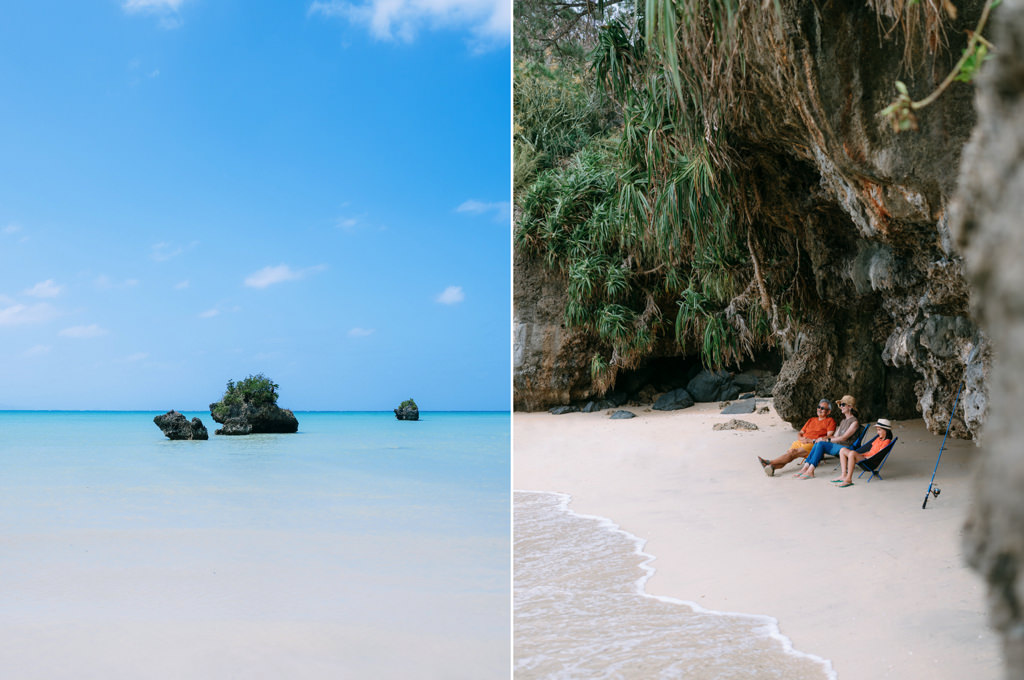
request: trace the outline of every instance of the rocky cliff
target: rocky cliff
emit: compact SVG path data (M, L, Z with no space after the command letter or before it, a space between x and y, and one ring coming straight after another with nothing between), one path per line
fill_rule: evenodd
M962 379L966 384L952 427L953 436L975 437L986 415L990 352L971 309L963 262L949 230L949 207L956 188L962 150L974 125L973 85L957 82L918 116L918 131L897 134L878 113L895 97L894 81L903 80L915 100L931 92L951 69L979 15L982 3L959 3L959 18L918 33L889 30L897 21L889 3L808 3L789 1L758 37L744 44L745 78L735 109L743 114L724 118L737 177L736 204L757 207L750 218L765 241L760 247L790 252L794 284L812 292L803 323L776 338L784 361L775 390L775 407L785 420L802 423L816 398L853 393L866 417L923 418L932 432L944 432ZM573 400L597 398L609 386L591 381L590 360L598 339L565 326L566 278L537 260L517 251L514 274L514 406L521 410L536 410ZM656 342L647 360L686 353L671 341ZM978 346L977 362L967 367L966 358Z
M994 358L990 377L986 382L991 395L990 413L982 437L985 454L977 475L975 493L965 533L965 549L969 562L988 581L990 620L1003 636L1007 678L1024 677L1024 606L1024 503L1020 502L1024 480L1024 420L1020 416L1020 387L1024 369L1024 278L1024 228L1020 225L1024 211L1024 34L1024 1L1008 0L999 8L993 38L998 46L997 57L987 65L979 80L978 106L979 118L971 143L965 151L960 190L955 205L953 224L963 253L980 322L991 339Z

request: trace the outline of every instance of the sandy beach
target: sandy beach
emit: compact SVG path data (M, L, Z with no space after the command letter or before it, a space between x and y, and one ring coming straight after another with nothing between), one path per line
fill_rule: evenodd
M829 659L836 675L843 680L951 678L998 679L1002 673L998 639L987 625L984 584L963 562L961 547L962 524L970 501L970 478L974 462L985 453L971 442L948 440L935 480L942 492L921 509L943 437L929 434L920 420L894 422L898 443L882 471L883 480L854 477L855 485L841 490L831 483L837 459L826 458L814 480L794 480L795 462L769 479L754 458L780 455L796 437L796 431L774 413L722 416L718 404L699 404L687 410L666 413L631 407L637 418L611 421L606 413L554 415L516 412L513 418L513 485L516 490L560 492L572 495L571 511L604 517L646 541L644 551L654 556L655 575L645 585L649 594L691 601L710 610L771 616L796 650ZM737 417L757 424L758 431L713 431L713 425Z

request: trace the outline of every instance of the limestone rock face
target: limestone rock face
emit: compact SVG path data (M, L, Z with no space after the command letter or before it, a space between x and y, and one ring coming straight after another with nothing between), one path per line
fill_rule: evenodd
M876 114L895 97L894 81L904 80L914 98L926 96L959 57L961 36L978 21L982 1L958 3L958 18L946 28L951 46L917 58L909 72L904 61L902 40L888 36L870 2L859 6L783 1L780 40L767 40L744 57L751 79L741 102L743 118L727 121L733 146L742 157L737 182L758 194L758 220L779 244L796 244L800 256L793 283L814 290L815 307L799 311L804 322L797 332L778 336L785 364L773 390L777 413L788 422L802 424L819 398L854 394L865 418L923 418L931 432L944 433L961 379L969 377L952 423L951 436L975 437L985 417L989 371L987 344L971 309L963 262L949 228L948 207L955 191L961 154L975 120L971 86L957 83L920 114L918 132L898 135ZM589 364L600 343L564 326L566 278L517 253L514 280L514 407L520 410L540 410L554 405L599 398L606 386L591 382ZM670 340L657 343L649 360L685 353ZM674 300L660 309L665 319L675 317ZM964 359L979 347L977 363L967 367Z
M988 389L988 401L970 400L964 406L969 421L986 408L990 411L981 436L984 452L975 482L974 497L964 535L965 553L970 564L987 580L990 622L1003 635L1006 678L1024 677L1024 606L1024 505L1021 501L1024 484L1024 420L1021 416L1020 397L1024 363L1024 233L1021 222L1024 211L1024 117L1024 1L1006 0L996 11L992 39L999 47L992 60L981 70L978 86L978 123L970 145L965 149L958 196L953 211L953 228L962 249L980 321L992 345L992 369L986 380L981 368L985 360L973 361L967 372L965 392L978 394L981 382ZM957 335L956 323L945 322L938 342Z
M518 410L535 411L601 396L591 383L589 361L597 343L586 335L569 330L563 322L565 299L565 280L547 270L542 263L522 258L516 254L513 273L514 303L513 334L514 341L513 362L514 408Z
M232 405L219 415L223 405L220 401L210 405L211 415L214 421L222 425L215 433L219 435L241 435L265 433L293 433L298 431L298 421L291 410L279 408L275 405L266 405L256 406L247 403Z
M173 409L165 414L154 417L154 422L170 440L207 440L209 436L206 428L198 417L194 417L190 422L183 415Z

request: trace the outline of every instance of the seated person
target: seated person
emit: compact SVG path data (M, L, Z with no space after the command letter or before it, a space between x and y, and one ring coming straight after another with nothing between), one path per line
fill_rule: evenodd
M844 395L839 401L840 410L844 417L839 426L834 436L827 436L822 438L813 445L803 467L795 476L800 479L809 479L814 477L814 471L825 455L838 455L843 448L852 444L860 428L859 414L855 406L855 399L849 395Z
M835 421L831 416L832 406L828 399L821 399L818 404L816 416L809 419L800 431L800 438L792 443L786 453L770 461L758 456L758 460L767 476L774 476L775 470L783 467L794 459L806 457L816 441L823 437L831 436L837 427Z
M872 441L856 449L843 448L839 455L841 467L841 473L840 477L831 481L838 484L840 488L852 486L852 474L858 462L871 457L875 455L889 444L893 437L891 423L886 419L879 419L876 426L877 437Z

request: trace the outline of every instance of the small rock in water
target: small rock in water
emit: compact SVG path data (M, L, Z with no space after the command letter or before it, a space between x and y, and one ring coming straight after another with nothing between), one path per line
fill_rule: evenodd
M759 429L757 425L743 420L735 419L731 419L727 422L723 423L718 423L713 426L713 430L757 430Z
M199 418L195 416L190 423L182 413L172 410L165 414L154 417L154 422L170 440L208 440L208 431Z

